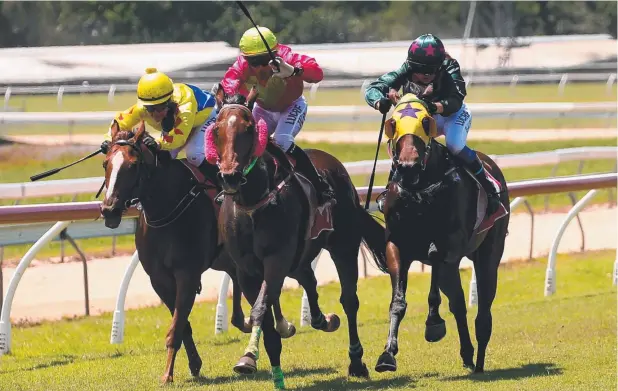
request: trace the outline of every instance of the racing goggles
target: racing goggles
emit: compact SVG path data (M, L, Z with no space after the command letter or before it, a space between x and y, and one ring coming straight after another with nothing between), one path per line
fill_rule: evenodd
M410 67L410 71L413 73L419 73L425 75L434 75L440 70L441 66L441 64L435 65L429 65L414 63L409 63Z
M271 60L271 58L269 54L264 54L262 55L261 55L246 57L245 58L248 64L252 67L268 66L268 65Z
M161 112L168 108L168 102L165 102L163 103L158 104L154 105L149 105L145 106L146 110L150 113L157 112Z

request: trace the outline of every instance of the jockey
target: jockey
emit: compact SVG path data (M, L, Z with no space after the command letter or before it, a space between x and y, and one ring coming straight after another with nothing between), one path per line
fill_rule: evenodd
M206 176L216 181L217 167L205 162L204 141L205 129L216 120L215 98L212 94L190 84L174 83L168 76L154 68L147 68L145 74L140 79L137 86L137 103L126 110L117 114L114 119L118 123L120 130L130 130L142 120L155 129L161 131L161 135L155 139L149 134L143 137L144 144L155 153L161 150L169 152L172 158L176 158L181 149L185 149L188 162L199 169ZM111 129L106 135L106 139L101 146L102 151L106 154L111 144Z
M291 48L278 43L277 39L270 29L263 27L258 28L276 57L277 64L273 63L264 42L255 27L247 30L240 39L239 47L241 53L226 73L221 83L226 94L231 95L238 93L247 96L252 86L256 87L259 94L252 113L256 120L263 119L268 127L269 133L283 150L295 159L297 169L311 181L316 190L320 206L335 197L330 185L318 172L308 156L293 140L302 128L307 112L307 103L303 94L304 82L317 83L323 79L323 71L313 58L292 52Z
M463 101L466 95L465 82L458 62L447 54L441 39L431 34L423 34L414 40L408 50L407 60L399 69L385 74L370 84L365 93L365 100L372 107L384 114L388 112L394 102L400 100L399 89L403 86L403 93L413 93L426 103L429 112L436 120L439 135L445 135L447 148L454 155L461 159L482 185L489 198L487 215L493 214L499 206L499 198L495 187L490 178L491 174L485 170L483 164L475 151L465 144L472 120L470 111ZM392 179L393 169L388 180Z

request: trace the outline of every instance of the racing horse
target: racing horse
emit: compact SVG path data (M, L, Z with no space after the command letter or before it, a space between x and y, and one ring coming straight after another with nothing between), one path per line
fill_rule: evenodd
M502 257L509 220L509 198L504 177L498 166L486 155L478 153L485 167L499 183L500 209L489 217L485 216L487 196L472 174L466 171L443 145L434 140L437 135L436 123L427 110L426 105L413 94L406 94L398 103L391 118L385 123L385 133L388 138L395 171L392 181L388 184L383 210L385 216L387 237L386 263L380 266L391 275L392 297L389 310L390 326L385 349L377 361L376 372L396 371L397 367L395 356L398 352L398 328L406 312L406 294L408 270L412 261L417 260L432 266L430 291L428 296L429 312L426 322L425 339L430 342L440 341L446 334L445 322L439 315L440 289L448 297L450 310L456 320L460 342L460 354L465 368L483 373L486 350L492 331L491 306L496 294L498 268ZM478 295L478 312L475 323L478 348L476 365L473 360L474 354L466 317L467 309L459 272L459 264L464 255L473 261L477 279Z
M219 165L219 178L224 194L219 220L221 237L237 267L238 277L243 293L252 306L251 312L252 334L245 352L233 369L239 373L254 373L256 369L261 333L264 332L264 343L272 368L273 381L276 388L285 388L284 375L280 365L281 338L274 330L270 307L279 298L285 276L295 278L306 291L310 308L312 328L328 332L335 331L341 322L336 314L323 315L318 303L317 282L310 263L323 248L328 250L335 264L341 286L340 300L347 317L349 328L349 376L368 377L368 370L362 360L363 348L357 331L357 313L360 305L357 294L358 268L358 253L362 241L368 246L376 263L385 261L385 230L360 204L358 195L343 164L327 153L319 150L306 150L313 162L335 191L335 204L327 204L322 208L316 208L317 202L315 191L303 176L294 171L293 164L282 150L269 140L267 127L263 120L257 122L252 114L252 108L257 98L257 91L253 87L247 97L239 94L227 96L219 84L216 94L217 105L221 108L216 121L206 131L206 156L210 163Z
M201 290L201 274L209 268L225 272L230 275L233 283L233 305L232 324L247 334L252 329L244 317L241 305L241 293L236 277L235 267L218 242L216 208L211 200L217 189L206 180L200 172L184 160L172 160L168 153L160 152L155 154L141 142L146 130L142 121L136 131L120 131L116 121L111 126L112 145L104 161L106 192L101 211L107 228L116 228L120 224L123 214L133 203L140 202L142 209L137 223L135 242L141 264L149 277L153 288L174 317L166 336L167 362L162 381L166 383L173 382L174 364L177 352L183 342L187 353L190 371L193 376L199 376L202 363L193 339L191 326L188 320L196 296ZM286 338L294 335L295 327L286 321L277 302L274 307L277 318L277 330Z

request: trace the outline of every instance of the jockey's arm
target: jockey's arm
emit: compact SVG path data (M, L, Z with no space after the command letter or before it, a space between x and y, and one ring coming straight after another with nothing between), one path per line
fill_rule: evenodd
M133 129L139 122L142 118L143 108L137 104L135 104L126 110L121 112L117 113L108 130L105 136L105 140L111 141L111 126L114 122L114 119L118 124L120 130L124 131L128 131Z
M227 71L224 76L221 82L226 95L232 95L239 93L245 96L248 96L249 92L244 85L247 78L248 66L247 62L240 56Z
M170 151L181 147L185 144L189 137L193 128L196 114L196 108L193 102L189 101L178 105L178 113L175 122L174 128L166 134L163 131L157 141L163 150Z
M323 80L323 71L317 62L313 57L295 53L290 51L288 55L284 59L287 63L297 68L302 69L300 76L304 82L311 83L318 83Z
M375 81L369 84L369 85L365 92L365 100L369 106L376 109L376 105L379 100L386 97L391 89L398 91L405 83L407 71L407 64L404 63L399 69L387 73L383 75Z
M457 112L462 107L464 99L467 93L466 90L465 81L462 76L459 63L454 59L449 59L445 68L442 81L447 85L446 89L447 93L439 102L435 102L438 109L437 113L447 116Z

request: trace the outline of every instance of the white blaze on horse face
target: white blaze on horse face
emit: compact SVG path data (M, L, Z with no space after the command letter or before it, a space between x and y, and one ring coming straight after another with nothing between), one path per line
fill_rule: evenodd
M112 167L112 171L110 175L109 186L106 193L106 199L108 199L112 196L117 178L119 170L122 166L124 161L124 157L122 151L117 151L113 157L111 161Z
M236 119L237 119L235 115L231 115L228 119L228 125L229 127L233 127L235 125Z

